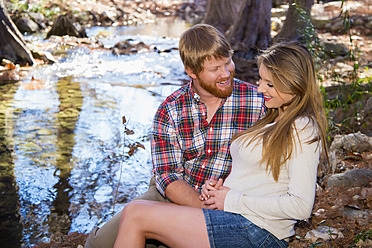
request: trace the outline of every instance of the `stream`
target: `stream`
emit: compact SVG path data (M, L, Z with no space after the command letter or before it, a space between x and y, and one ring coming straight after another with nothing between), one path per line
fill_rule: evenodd
M64 57L58 63L34 67L23 76L19 82L0 82L0 128L0 184L1 236L1 247L29 247L40 242L48 242L51 235L60 232L66 234L70 232L88 233L95 225L102 225L129 201L146 190L151 174L151 163L149 134L153 117L160 103L170 94L182 85L187 78L178 51L174 49L167 53L147 52L128 55L113 55L109 50L91 49L84 47L75 47L59 51ZM162 50L178 47L178 37L188 27L183 21L162 19L156 23L124 27L94 27L87 30L88 37L98 37L105 47L112 47L116 42L131 39L136 43L141 41ZM49 43L36 35L25 37L37 44Z

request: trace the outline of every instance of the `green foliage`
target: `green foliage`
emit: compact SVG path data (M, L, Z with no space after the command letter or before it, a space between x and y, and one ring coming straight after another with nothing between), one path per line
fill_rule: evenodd
M24 11L28 10L28 3L27 1L11 0L11 3L10 8L14 10L17 10Z
M61 13L61 9L57 6L53 7L49 6L46 1L42 0L37 2L38 3L29 4L28 1L16 0L11 0L11 6L10 6L13 12L17 10L17 11L21 11L38 13L42 13L46 18L51 19L55 17L57 15Z
M364 242L368 239L372 240L372 230L368 230L368 231L363 230L361 233L357 234L353 241L354 241L355 245L356 244L361 240Z
M301 36L301 42L306 45L313 56L317 74L317 78L321 83L325 79L335 82L339 85L333 88L328 88L320 87L326 101L324 103L328 121L328 127L329 141L336 134L355 132L360 131L370 125L370 117L363 107L371 96L371 78L359 78L361 70L359 62L359 49L352 38L351 31L351 19L348 10L343 8L346 0L341 1L340 16L343 20L345 32L348 35L350 44L349 45L348 54L345 60L352 65L352 69L346 77L338 70L333 69L327 60L331 59L326 55L325 47L317 36L313 25L304 8L300 6L296 0L294 2L299 18L299 22L302 23L298 32ZM329 66L327 70L325 65Z
M67 5L62 5L56 0L51 1L47 0L33 1L32 3L28 3L28 1L22 0L11 0L12 4L8 7L11 9L11 12L30 12L39 13L43 14L46 19L52 21L59 15L68 13L72 13L76 17L84 22L89 19L89 12L71 8L71 6Z
M325 87L320 87L325 99L324 103L328 120L328 133L332 138L335 134L346 133L352 133L360 131L367 128L368 122L370 122L370 117L368 111L364 109L368 100L371 96L372 89L371 78L364 78L359 80L351 84L341 83L337 89L336 95L332 96L326 92Z
M318 241L319 242L312 243L311 246L308 247L312 248L319 247L323 246L322 242Z
M301 42L306 45L309 50L312 54L314 54L318 51L319 45L319 39L317 36L316 31L313 24L312 23L311 18L309 14L306 10L300 3L300 2L296 0L292 3L296 6L296 11L298 18L298 22L299 24L297 28L297 32L300 36L301 38Z

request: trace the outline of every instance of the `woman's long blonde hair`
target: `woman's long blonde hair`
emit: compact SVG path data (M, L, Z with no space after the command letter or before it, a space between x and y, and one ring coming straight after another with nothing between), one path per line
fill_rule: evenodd
M261 163L266 165L266 170L271 171L275 181L278 181L281 166L285 164L291 157L294 144L294 123L297 118L302 117L307 117L316 130L318 135L308 143L320 142L322 146L322 154L328 159L326 140L326 132L327 122L323 105L323 98L321 94L320 89L316 82L316 76L312 56L305 46L298 42L288 42L276 44L264 51L258 58L258 66L265 65L271 75L275 89L282 93L294 94L294 98L286 105L286 109L281 115L279 120L273 125L265 127L268 123L273 123L279 114L279 109L268 109L267 114L253 126L247 130L239 133L234 136L232 140L233 141L239 138L243 143L248 145L255 140L262 136L263 153Z

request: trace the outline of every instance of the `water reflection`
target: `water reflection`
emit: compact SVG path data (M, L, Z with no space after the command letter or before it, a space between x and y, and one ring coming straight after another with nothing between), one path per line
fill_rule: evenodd
M50 233L67 233L70 229L72 220L69 209L70 205L72 187L69 182L71 171L73 168L71 163L73 148L76 143L74 138L75 136L75 128L83 103L83 98L79 83L68 78L64 78L57 81L57 91L59 103L57 117L59 125L57 132L56 169L54 174L59 178L58 182L52 187L55 193L55 197L52 206L51 213L48 220ZM57 226L50 223L59 223Z
M12 155L14 148L14 142L12 136L12 120L9 105L15 92L17 86L13 83L5 84L0 86L1 95L0 116L0 193L0 240L0 247L20 247L22 228L18 211L19 211L20 206L18 190L14 175L14 165Z
M146 190L152 167L150 155L149 132L153 116L159 104L187 78L177 51L166 53L149 53L115 56L108 51L91 50L87 48L78 48L69 51L62 63L34 68L20 83L4 86L1 91L2 101L0 115L1 124L0 139L2 157L0 170L1 208L5 202L7 208L12 210L1 216L1 228L13 233L14 247L18 247L22 243L25 248L40 241L48 241L51 234L58 232L88 232L95 225L106 221L128 201ZM177 47L178 39L168 37L130 34L125 28L110 28L105 30L113 35L101 39L106 47L129 38L164 49ZM87 32L91 36L101 33L103 29L93 28ZM42 87L28 87L29 82L41 82ZM126 116L126 127L122 123L122 116ZM178 28L176 32L182 32L186 27ZM8 245L0 247L12 247Z

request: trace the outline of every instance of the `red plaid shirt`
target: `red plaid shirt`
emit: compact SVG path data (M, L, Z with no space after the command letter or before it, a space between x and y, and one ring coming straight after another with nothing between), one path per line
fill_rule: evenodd
M245 130L257 121L265 112L263 96L257 92L257 87L234 78L234 92L222 102L210 123L207 122L206 105L200 101L200 97L192 90L191 83L182 87L167 98L160 106L155 116L152 128L151 150L157 189L165 196L165 188L175 180L183 179L200 193L201 187L207 179L226 178L231 171L231 159L229 151L230 141L233 135L240 131Z

